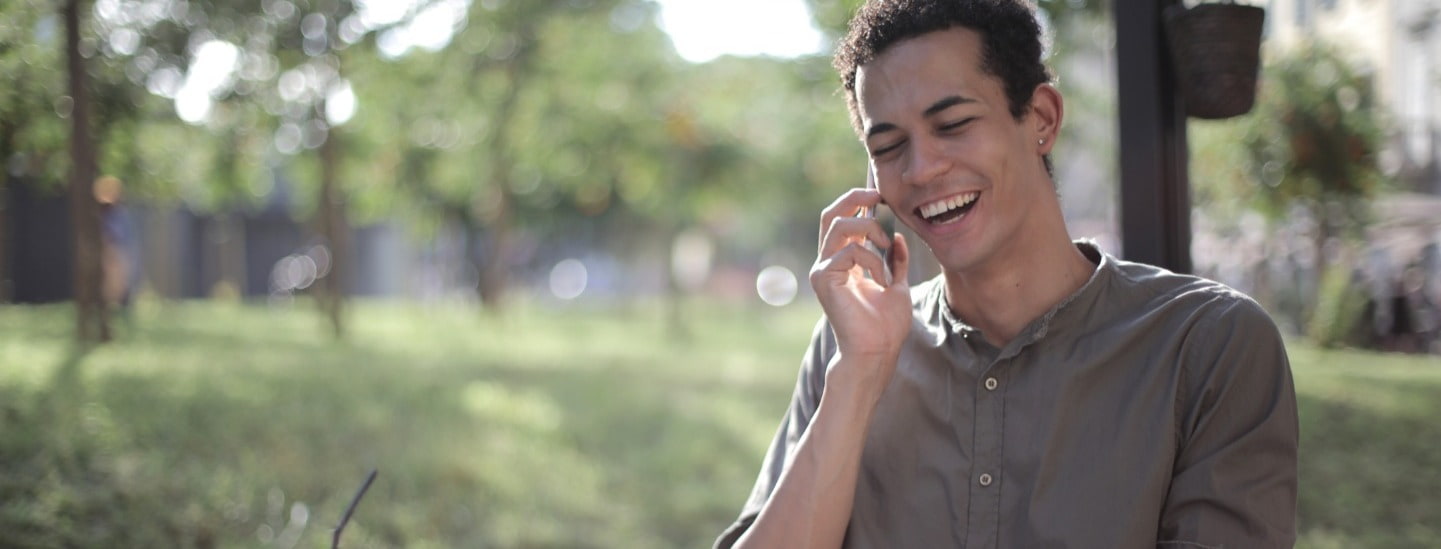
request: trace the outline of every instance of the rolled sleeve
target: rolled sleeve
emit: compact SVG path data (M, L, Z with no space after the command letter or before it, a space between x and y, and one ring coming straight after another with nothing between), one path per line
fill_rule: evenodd
M1182 363L1183 385L1177 400L1178 452L1173 471L1171 487L1161 518L1158 547L1241 547L1254 548L1293 547L1296 536L1298 421L1294 386L1284 344L1273 322L1255 302L1241 296L1221 302L1192 329Z

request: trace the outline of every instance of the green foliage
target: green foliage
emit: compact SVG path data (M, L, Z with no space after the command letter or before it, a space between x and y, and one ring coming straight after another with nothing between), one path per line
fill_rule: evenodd
M298 217L315 210L320 169L314 128L338 142L341 195L357 223L397 219L423 237L459 225L475 243L491 232L513 230L529 241L564 241L575 246L623 255L639 249L666 248L674 232L699 227L722 243L723 252L758 257L814 248L816 212L845 188L861 185L865 157L851 130L827 54L791 60L731 57L693 66L677 57L656 22L658 5L640 0L471 2L449 45L438 51L413 50L392 60L381 52L387 26L342 39L339 30L357 18L353 1L269 2L222 0L151 13L140 0L108 0L96 3L86 33L103 108L98 119L102 172L122 177L131 196L154 202L181 200L191 209L217 211L256 205L271 191L274 173L285 174ZM172 87L192 69L199 44L221 40L237 49L240 69L214 93L210 116L201 124L177 121ZM324 127L317 88L342 77L358 96L356 116L339 128ZM54 139L22 145L55 163L58 182L64 168L64 124L48 119L26 131ZM856 2L815 2L823 27L844 24ZM55 92L29 94L24 112L53 110ZM325 21L323 40L301 32L306 19ZM293 87L296 75L305 75L305 92L281 93L282 84ZM52 62L44 74L59 87L63 72ZM56 56L58 42L44 51Z
M1358 228L1365 220L1367 199L1381 187L1384 179L1375 160L1381 144L1382 125L1371 82L1328 44L1315 43L1296 47L1265 65L1252 127L1248 129L1242 144L1250 153L1250 165L1253 181L1260 181L1258 206L1271 217L1284 216L1291 204L1301 204L1313 210L1333 228Z
M245 2L192 4L163 13L142 9L139 2L121 0L84 12L81 49L87 54L100 173L121 177L131 196L154 199L183 197L197 199L194 205L213 207L249 193L236 193L224 170L237 164L242 167L259 166L252 157L228 164L217 158L216 148L234 144L234 140L214 139L177 121L169 100L146 91L156 74L172 70L180 78L188 64L192 38L213 37L212 29L229 29ZM39 185L57 186L68 177L68 117L73 101L68 95L63 43L64 31L55 2L5 2L0 11L0 74L10 84L0 91L0 162L18 158L18 174ZM233 19L212 20L203 10L208 8Z
M1353 264L1343 261L1331 265L1322 276L1312 316L1307 326L1307 337L1313 343L1325 348L1332 348L1355 345L1363 343L1360 337L1369 326L1363 325L1363 312L1367 298L1366 294L1353 278Z
M59 67L63 67L63 26L49 2L20 1L0 3L0 73L6 84L0 87L0 164L0 182L17 171L52 186L62 182L69 162L66 156L66 124L54 113L67 111L70 105L62 98L65 81Z
M1374 101L1372 83L1329 45L1318 43L1299 46L1282 54L1268 56L1263 67L1256 106L1251 114L1230 121L1192 121L1193 182L1199 202L1249 206L1275 220L1286 215L1294 204L1315 209L1327 204L1344 205L1344 222L1364 222L1364 204L1386 183L1376 164L1384 126L1380 109Z
M1262 209L1260 184L1251 167L1252 156L1250 149L1243 144L1249 131L1258 123L1251 118L1261 114L1252 113L1249 117L1217 121L1207 120L1192 120L1188 122L1189 168L1193 203L1205 210L1206 215L1217 220L1223 228L1235 228L1246 213Z
M538 238L585 239L591 235L626 234L626 245L654 236L660 241L683 227L700 225L747 251L775 246L778 234L797 249L813 248L815 212L844 188L862 185L863 154L850 130L828 61L821 56L792 60L725 58L701 65L686 65L671 50L663 33L653 24L655 6L636 2L602 2L581 5L541 3L492 12L474 5L465 28L440 52L413 52L396 60L357 61L350 66L363 109L346 129L356 168L355 200L374 215L401 215L427 232L446 219L481 224L495 218L494 205L508 199L511 224Z
M845 35L851 17L866 0L806 0L818 27L829 36L839 39ZM1110 3L1097 0L1041 0L1033 3L1052 21L1062 22L1074 16L1091 16L1104 15L1110 7Z
M866 0L807 0L813 18L821 31L836 40L845 35L851 17L860 6L864 4Z
M652 22L652 7L639 1L549 2L473 3L466 24L442 52L411 52L397 59L357 58L352 66L362 108L352 123L353 139L347 146L356 163L357 200L364 204L400 204L399 214L423 222L447 217L472 225L488 224L505 214L521 226L555 232L570 219L599 216L618 204L622 181L650 189L659 179L672 151L659 120L681 66Z

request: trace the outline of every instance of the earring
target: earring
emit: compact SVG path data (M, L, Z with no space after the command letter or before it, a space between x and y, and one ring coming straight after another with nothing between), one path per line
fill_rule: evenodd
M1044 145L1046 141L1043 137L1042 139L1039 140L1038 144L1040 145Z

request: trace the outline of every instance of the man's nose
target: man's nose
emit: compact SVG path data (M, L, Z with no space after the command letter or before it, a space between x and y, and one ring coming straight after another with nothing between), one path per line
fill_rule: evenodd
M902 175L903 182L909 185L925 185L934 181L951 167L951 160L945 149L938 140L926 137L912 139L912 145L909 149L905 171Z

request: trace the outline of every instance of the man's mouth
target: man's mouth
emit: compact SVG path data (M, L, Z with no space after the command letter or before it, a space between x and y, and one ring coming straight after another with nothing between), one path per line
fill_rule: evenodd
M944 225L956 222L962 218L973 208L980 192L969 192L928 203L916 208L915 212L918 217L933 225Z

